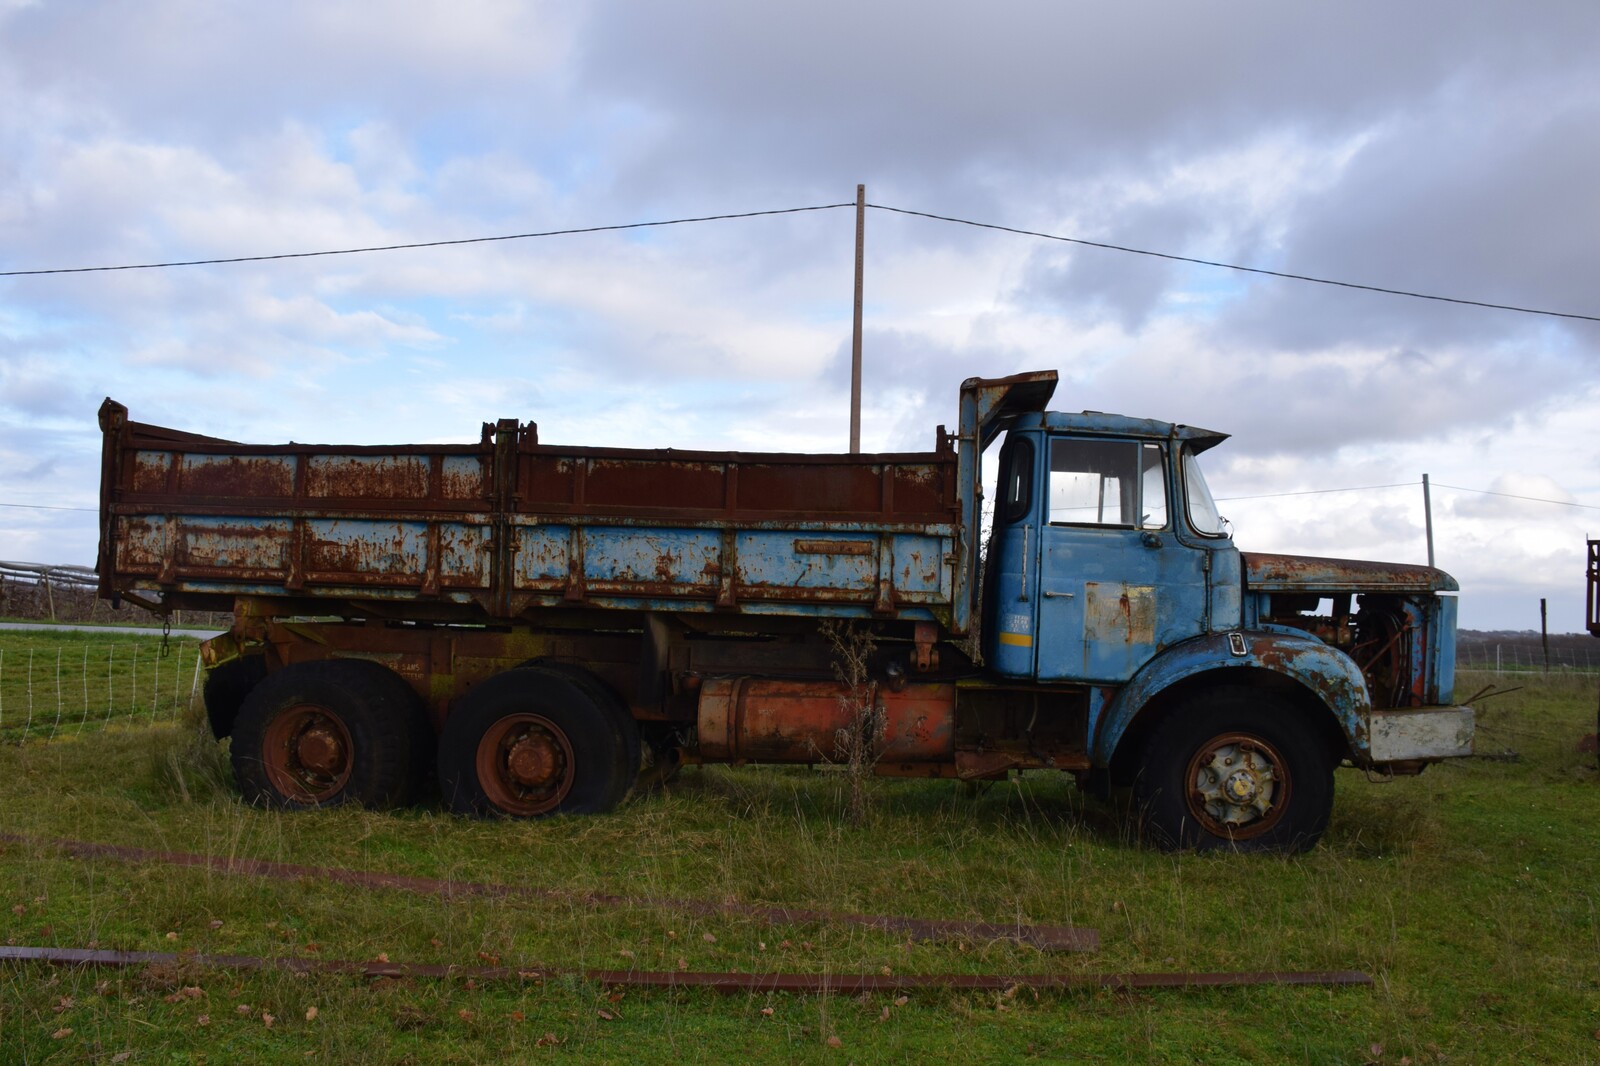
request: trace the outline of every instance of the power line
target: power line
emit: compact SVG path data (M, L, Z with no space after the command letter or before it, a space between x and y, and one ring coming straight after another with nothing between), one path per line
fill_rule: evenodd
M53 505L44 505L4 502L0 502L0 507L28 509L35 509L99 513L97 508L76 507Z
M1259 268L1041 232L877 204L867 204L872 208L885 211L992 230L1185 263L1304 282L1467 306L1501 310L1533 315L1596 322L1600 322L1600 315L1554 311L1411 291Z
M1419 481L1381 485L1310 490L1303 490L1279 493L1229 497L1217 497L1215 502L1230 502L1234 501L1279 498L1319 494L1368 491L1419 485Z
M830 210L856 206L852 201L822 205L573 228L500 235L314 251L118 265L0 271L0 277L13 277L161 269L191 266L220 265L454 246L617 231ZM1283 279L1466 306L1581 321L1600 322L1600 315L1557 311L1433 294L1267 269L1037 231L880 204L866 204L871 208L893 213L1154 258Z
M1215 503L1281 498L1334 493L1372 491L1385 489L1420 486L1421 481L1379 485L1293 491L1289 492L1229 497L1217 497ZM1600 510L1600 505L1594 505L1443 484L1434 480L1431 486L1466 493L1484 495L1584 509Z
M1444 484L1432 481L1434 487L1449 489L1456 491L1534 502L1584 509L1600 510L1600 506L1568 501L1557 500L1478 489L1468 488Z
M315 251L123 265L0 271L0 277L10 277L160 269L191 266L231 264L454 246L637 229L828 210L856 206L852 202L631 223L562 229L504 235Z

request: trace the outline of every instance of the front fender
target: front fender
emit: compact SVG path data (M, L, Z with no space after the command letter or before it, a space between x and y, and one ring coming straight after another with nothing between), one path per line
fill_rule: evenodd
M1105 767L1136 716L1151 700L1176 683L1206 672L1218 671L1217 684L1229 683L1224 670L1263 670L1290 679L1311 693L1336 717L1356 756L1365 756L1369 750L1370 699L1365 680L1355 662L1341 652L1313 638L1277 632L1238 630L1200 637L1170 647L1147 663L1093 721L1093 764Z

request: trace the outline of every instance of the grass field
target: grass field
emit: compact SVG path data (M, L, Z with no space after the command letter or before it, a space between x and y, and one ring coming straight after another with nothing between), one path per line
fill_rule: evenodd
M537 984L232 973L184 966L114 972L0 964L0 1062L231 1062L772 1061L1488 1063L1600 1062L1600 780L1575 741L1594 728L1596 679L1549 677L1506 682L1523 688L1480 703L1482 757L1386 784L1340 770L1334 821L1322 845L1298 858L1168 855L1141 847L1110 808L1083 800L1065 779L1035 775L975 791L947 782L877 782L866 823L848 825L839 775L775 769L689 769L664 792L633 797L614 816L521 823L467 822L428 807L389 814L342 810L286 815L246 809L231 797L224 751L200 735L192 710L0 746L0 832L526 886L943 918L1078 924L1102 931L1098 954L1047 954L1011 943L924 943L850 926L764 924L753 919L535 899L440 898L391 890L359 891L314 879L274 881L152 864L72 859L44 845L0 844L0 940L20 944L482 965L817 972L1016 973L1185 970L1366 969L1372 987L1044 993L915 992L909 998L617 991L563 978ZM1463 696L1495 679L1464 676Z

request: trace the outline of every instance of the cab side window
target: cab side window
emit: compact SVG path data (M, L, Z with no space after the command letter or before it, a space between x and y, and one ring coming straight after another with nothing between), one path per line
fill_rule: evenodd
M1101 526L1157 530L1167 524L1164 453L1160 445L1130 441L1111 441L1060 437L1051 440L1048 494L1048 521L1053 524Z
M1026 438L1018 437L1008 441L1002 450L1001 461L1001 480L1002 492L997 515L997 524L1010 524L1020 520L1027 515L1032 504L1033 443Z

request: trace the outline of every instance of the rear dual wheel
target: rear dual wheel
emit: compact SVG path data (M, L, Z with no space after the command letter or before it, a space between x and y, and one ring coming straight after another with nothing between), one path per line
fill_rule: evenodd
M638 771L637 727L618 702L603 692L604 687L550 666L531 665L502 672L472 687L459 700L446 722L439 742L438 777L445 802L455 813L486 817L540 817L557 813L599 813L613 809L624 798Z
M380 664L363 660L334 660L289 665L259 682L244 699L232 728L231 756L237 785L246 802L274 808L301 809L356 803L375 809L402 805L413 799L432 759L432 733L419 697L401 678Z

